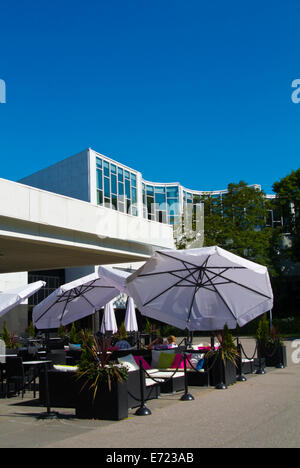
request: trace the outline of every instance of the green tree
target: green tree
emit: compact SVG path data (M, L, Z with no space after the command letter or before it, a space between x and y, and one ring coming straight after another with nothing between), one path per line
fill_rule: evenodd
M284 233L290 233L293 242L291 247L288 251L293 261L300 261L300 169L293 171L290 174L273 184L273 190L276 194L276 198L275 202L278 208L281 210L284 221Z
M217 245L235 254L272 268L272 251L273 233L272 229L266 226L266 221L268 213L268 208L264 192L255 187L249 187L246 183L241 181L237 184L232 183L228 185L228 192L221 197L216 198L205 196L202 200L205 206L204 237L204 246Z

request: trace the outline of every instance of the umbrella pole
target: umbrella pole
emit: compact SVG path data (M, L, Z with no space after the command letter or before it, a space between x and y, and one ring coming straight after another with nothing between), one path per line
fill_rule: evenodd
M180 400L183 401L190 401L194 400L194 398L188 391L188 382L187 375L186 360L187 358L186 353L185 351L183 355L184 363L184 374L185 388L185 392L183 396L182 396Z
M138 416L145 416L150 415L152 414L150 410L145 405L144 386L145 379L144 376L144 371L143 366L141 361L139 362L140 366L140 386L141 398L141 402L140 406L135 413Z
M247 381L246 377L243 375L242 370L242 349L241 345L239 341L239 339L237 336L237 347L239 355L238 366L238 370L237 381L242 382Z

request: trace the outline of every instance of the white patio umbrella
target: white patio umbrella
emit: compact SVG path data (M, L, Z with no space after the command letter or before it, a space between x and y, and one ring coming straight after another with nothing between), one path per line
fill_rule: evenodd
M138 330L138 326L136 317L135 306L134 301L132 297L128 297L126 312L125 319L125 325L126 331L131 332L137 332Z
M119 330L118 329L113 306L113 301L111 301L105 305L103 318L101 326L101 333L105 334L108 331L115 333Z
M46 285L46 283L42 281L32 283L17 288L0 293L0 317L6 314L10 310L20 304L33 295Z
M142 314L169 324L181 329L210 331L223 329L225 324L231 329L244 325L258 316L272 309L273 305L273 294L267 268L230 253L215 246L198 249L158 251L135 273L128 278L127 283L129 294L133 297L138 308Z
M93 314L114 298L120 294L119 290L99 273L99 269L94 273L61 286L33 309L33 323L39 329L48 329L57 328L61 325L66 325L89 315ZM119 273L115 273L116 278Z

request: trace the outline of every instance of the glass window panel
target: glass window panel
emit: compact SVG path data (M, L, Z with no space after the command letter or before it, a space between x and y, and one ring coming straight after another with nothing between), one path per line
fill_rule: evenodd
M110 198L104 198L104 206L108 208L110 208Z
M136 207L132 207L132 215L134 216L138 216L137 208Z
M136 188L132 188L131 191L132 195L131 199L132 197L132 203L136 203L137 201L137 192Z
M155 203L157 203L161 209L165 209L164 205L165 205L166 200L165 198L165 194L163 193L164 194L158 193L156 193L155 196Z
M148 196L147 199L147 205L148 215L152 215L154 213L155 209L154 202L154 198Z
M124 171L125 177L125 179L130 179L130 173L126 170Z
M109 181L110 182L108 178L104 177L104 193L105 197L110 197L110 185Z
M97 168L100 168L101 170L102 166L102 160L101 159L97 157L96 160L96 164Z
M125 204L119 201L118 202L118 210L122 212L124 212Z
M131 210L130 208L131 204L130 200L127 199L126 202L126 212L127 214L131 214Z
M179 213L179 205L178 201L174 200L168 200L168 213L174 215L180 214Z
M122 168L118 168L118 180L121 182L123 182L124 178L123 170Z
M103 161L104 173L104 175L109 177L110 173L109 175L109 163L107 161Z
M97 190L97 201L98 205L102 205L103 203L103 191Z
M102 170L98 169L97 170L97 188L102 190L103 189L102 180Z
M136 187L136 175L131 173L131 183L133 187Z
M125 180L125 189L126 197L130 199L131 194L130 193L130 181L126 179Z
M117 179L115 175L111 175L111 191L113 194L117 194Z
M157 210L159 211L156 211L156 221L160 222L161 223L166 223L167 221L167 219L166 212L161 210Z
M165 187L155 187L155 193L158 194L165 194Z
M111 199L112 203L112 208L116 210L117 210L117 196L113 195L112 195Z
M120 196L124 195L124 184L119 182L118 185L118 192Z
M149 185L147 185L147 195L153 196L154 194L154 187Z
M111 172L112 174L116 174L116 166L117 165L111 164L110 168L111 166Z
M178 198L178 187L176 186L172 187L168 187L166 188L167 192L167 197L170 198Z

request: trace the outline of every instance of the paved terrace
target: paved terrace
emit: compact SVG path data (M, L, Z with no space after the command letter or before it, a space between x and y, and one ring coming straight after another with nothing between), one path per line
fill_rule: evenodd
M75 419L73 410L58 408L61 417L56 420L39 420L38 415L46 410L35 404L30 393L26 393L24 398L0 399L0 448L7 448L124 448L210 448L227 447L244 448L248 447L259 448L292 448L300 446L300 364L296 364L291 361L292 354L295 350L291 341L287 343L288 367L284 369L267 368L266 375L247 375L247 382L237 383L226 390L202 387L188 387L196 401L179 402L180 394L163 396L158 400L150 400L147 406L153 411L151 416L141 417L135 416L135 410L131 411L128 419L118 422ZM245 351L251 355L255 346L253 339L242 339Z

